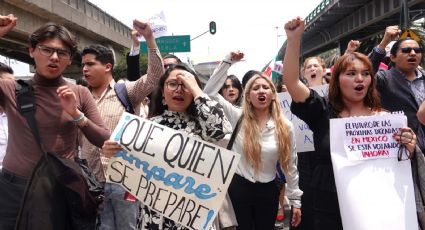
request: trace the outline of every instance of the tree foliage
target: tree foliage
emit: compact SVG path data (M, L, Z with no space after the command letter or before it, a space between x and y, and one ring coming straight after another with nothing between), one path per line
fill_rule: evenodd
M113 76L116 82L120 79L126 79L127 77L127 70L126 55L129 51L129 49L125 49L123 53L119 54L118 62L115 64L113 72ZM146 74L147 70L147 66L148 58L147 54L140 54L140 64L139 62L140 71L141 75L142 75Z

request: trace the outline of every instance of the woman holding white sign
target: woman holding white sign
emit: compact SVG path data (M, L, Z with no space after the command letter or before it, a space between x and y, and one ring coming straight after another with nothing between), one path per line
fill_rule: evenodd
M356 52L343 55L336 62L330 83L328 99L320 96L313 90L304 85L299 79L299 63L301 39L304 29L304 21L298 17L285 24L285 30L288 38L287 48L285 52L283 74L288 91L292 98L291 111L308 124L314 134L314 142L317 164L314 170L312 181L314 193L314 224L315 230L326 229L326 230L343 229L338 202L330 152L329 124L331 118L341 118L357 116L370 116L386 112L381 109L379 95L375 87L376 83L373 77L373 70L372 65L366 56ZM410 128L402 128L401 134L394 136L395 140L404 145L411 155L415 152L416 144L416 136Z
M285 118L281 112L276 89L271 79L260 74L254 74L245 86L242 108L235 107L219 94L220 87L226 80L226 73L231 64L242 59L244 53L238 52L232 52L223 61L208 82L204 90L211 97L223 105L225 112L237 134L231 151L241 153L241 159L228 191L234 208L238 224L238 229L273 229L278 208L279 191L275 183L276 171L276 162L280 162L284 170L288 184L287 195L294 209L294 214L291 223L295 227L301 222L300 201L302 191L298 187L298 174L296 166L296 156L294 130L292 124ZM236 128L240 122L240 131Z
M195 72L181 63L169 67L159 81L159 90L162 94L157 94L151 101L157 104L153 107L151 120L164 126L187 133L192 136L196 136L206 141L215 142L223 138L231 129L230 124L224 114L222 106L216 102L211 100L207 95L203 93L200 87L200 82ZM169 219L164 217L159 213L145 206L143 212L142 229L162 229L164 230L171 229L175 230L180 229L188 229L183 226ZM122 149L115 141L106 141L103 147L104 154L112 156Z

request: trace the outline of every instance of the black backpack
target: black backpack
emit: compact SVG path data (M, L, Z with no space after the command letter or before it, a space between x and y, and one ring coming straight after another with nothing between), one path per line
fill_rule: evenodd
M98 221L99 207L103 199L103 188L102 184L98 182L87 166L85 161L78 158L72 160L60 157L53 153L46 152L42 149L37 124L35 118L35 99L30 79L29 81L18 80L16 86L17 107L21 114L26 118L28 123L39 146L42 156L33 170L28 182L22 201L20 210L17 219L15 230L39 230L93 230L99 227Z
M134 114L134 109L129 99L128 94L126 87L124 83L117 83L114 85L114 89L119 100L124 107L126 112L133 114Z

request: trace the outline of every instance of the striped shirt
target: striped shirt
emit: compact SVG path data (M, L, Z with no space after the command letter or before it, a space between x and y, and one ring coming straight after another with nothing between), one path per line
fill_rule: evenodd
M148 58L148 69L146 74L136 81L132 82L125 82L126 87L129 99L134 108L135 115L140 113L140 106L144 98L155 89L161 76L164 72L162 61L159 50L157 49L149 49ZM102 118L108 128L113 131L125 109L118 98L114 89L115 82L113 79L99 98L93 95ZM83 137L82 142L82 148L81 157L87 159L89 165L99 181L105 182L106 170L109 162L109 158L103 155L101 148L98 148L90 143L87 139ZM101 160L101 164L99 164L99 159Z

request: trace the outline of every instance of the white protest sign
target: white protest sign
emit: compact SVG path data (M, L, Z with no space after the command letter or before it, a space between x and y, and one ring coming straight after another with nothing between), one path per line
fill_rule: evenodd
M370 128L372 134L366 136L374 139L377 143L382 144L392 143L392 139L384 142L375 138L383 136L380 132L375 131L407 126L406 117L400 114L389 114L387 115L379 115L367 117L357 117L333 119L330 120L330 133L331 155L340 209L344 230L374 230L378 229L393 230L412 230L417 229L417 225L416 209L414 197L414 190L412 178L410 160L403 161L399 161L390 154L385 156L384 158L380 155L365 157L372 160L354 160L347 158L351 153L347 151L347 145L345 141L348 135L353 136L346 130L367 130L360 128L366 125L358 122L370 121L374 127ZM381 151L381 146L375 146L376 150L371 143L369 151ZM359 140L363 142L362 136ZM368 139L363 139L368 143Z
M107 181L120 184L128 191L135 196L145 205L163 215L191 229L208 229L219 210L240 158L238 154L188 135L128 113L124 113L111 136L113 140L117 141L125 150L118 153L110 161L107 172Z
M153 15L145 21L149 22L151 28L154 36L156 38L169 35L168 32L167 24L165 18L164 12L162 11ZM139 41L145 41L145 40L143 36L139 36Z
M314 151L313 133L306 123L300 119L290 111L290 106L292 102L292 99L288 92L279 93L280 104L283 112L286 118L290 120L293 124L295 129L296 144L297 148L297 152L301 152ZM328 85L318 86L310 88L314 90L321 96L328 95Z
M379 158L396 158L400 145L396 142L392 136L401 128L405 126L407 122L405 115L386 115L370 117L363 117L340 119L334 120L334 122L339 124L344 132L344 147L348 160L367 160ZM383 120L385 118L388 120Z

